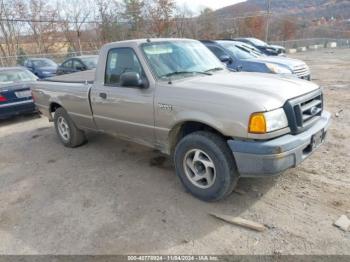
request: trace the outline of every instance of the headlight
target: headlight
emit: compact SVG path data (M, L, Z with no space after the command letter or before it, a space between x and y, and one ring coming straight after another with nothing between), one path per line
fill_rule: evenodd
M253 113L250 118L249 125L249 133L259 134L263 134L267 133L288 127L288 121L284 111L282 108L280 108L275 110L267 112L261 113Z
M280 66L275 64L267 63L265 64L269 70L273 73L278 74L292 74L292 71L285 67Z

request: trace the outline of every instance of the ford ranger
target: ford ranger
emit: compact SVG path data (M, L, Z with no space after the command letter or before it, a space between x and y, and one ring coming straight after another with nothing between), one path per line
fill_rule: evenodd
M319 147L325 140L331 116L324 110L323 93L319 86L313 83L291 77L268 74L241 72L230 72L201 42L185 39L144 39L111 43L103 46L100 51L98 64L96 70L53 77L36 83L32 91L37 108L54 123L59 138L66 147L78 147L86 141L85 131L89 130L100 131L133 141L159 150L173 157L176 173L187 190L200 199L207 201L214 201L224 198L232 192L240 177L257 177L275 175L298 165Z

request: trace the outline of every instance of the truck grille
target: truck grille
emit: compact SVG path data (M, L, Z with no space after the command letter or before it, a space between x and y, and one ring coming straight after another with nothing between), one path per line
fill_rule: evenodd
M302 64L294 67L293 68L293 72L296 76L300 78L304 78L310 75L310 71L308 67L306 66L308 65Z
M296 134L304 131L313 125L318 119L321 115L323 111L323 95L320 89L316 91L308 94L291 100L287 101L284 107L287 117L292 134Z

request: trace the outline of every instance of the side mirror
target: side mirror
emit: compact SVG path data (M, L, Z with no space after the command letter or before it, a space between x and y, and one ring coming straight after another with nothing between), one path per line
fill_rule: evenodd
M132 72L126 72L120 75L120 85L124 87L134 87L147 88L147 86L141 78L139 74L140 73Z
M231 64L232 62L232 58L230 56L226 55L222 55L219 59L220 59L220 61L224 63Z

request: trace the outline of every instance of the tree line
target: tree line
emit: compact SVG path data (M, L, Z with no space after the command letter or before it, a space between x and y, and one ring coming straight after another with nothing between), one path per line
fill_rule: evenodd
M241 19L228 19L219 17L212 9L203 9L200 14L194 14L187 5L178 6L174 0L125 0L121 1L113 0L59 0L53 1L41 0L0 0L0 57L7 57L25 53L42 54L53 52L65 48L72 52L80 53L87 50L98 50L104 43L115 41L137 38L160 37L182 37L200 39L230 38L236 36L253 36L264 38L265 31L266 17L257 15ZM285 39L292 38L296 30L295 26L289 19L277 26L273 32L277 32Z

